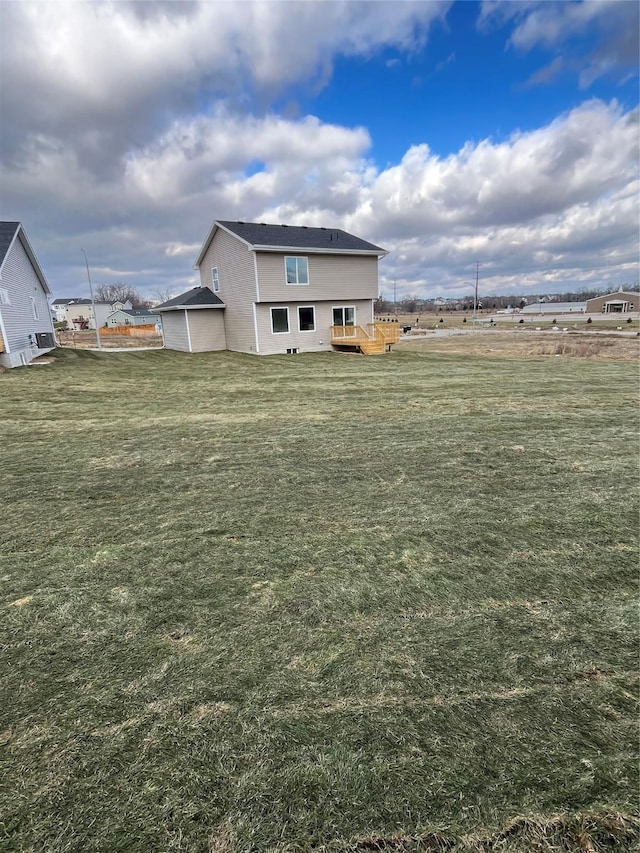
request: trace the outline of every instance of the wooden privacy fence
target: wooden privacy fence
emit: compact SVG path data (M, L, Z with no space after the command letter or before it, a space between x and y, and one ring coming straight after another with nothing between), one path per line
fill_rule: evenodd
M99 331L101 336L116 335L134 337L149 337L161 334L155 324L140 324L138 325L123 325L111 327L102 327Z

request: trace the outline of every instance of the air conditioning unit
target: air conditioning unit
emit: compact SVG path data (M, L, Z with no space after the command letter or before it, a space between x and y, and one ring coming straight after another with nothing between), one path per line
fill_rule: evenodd
M36 346L41 349L51 348L55 348L56 344L54 334L49 332L35 334L36 342Z

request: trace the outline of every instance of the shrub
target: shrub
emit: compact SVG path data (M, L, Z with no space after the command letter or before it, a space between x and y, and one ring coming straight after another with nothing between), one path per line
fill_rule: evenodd
M590 324L592 323L592 319L593 318L589 317L586 322L588 323L586 324Z

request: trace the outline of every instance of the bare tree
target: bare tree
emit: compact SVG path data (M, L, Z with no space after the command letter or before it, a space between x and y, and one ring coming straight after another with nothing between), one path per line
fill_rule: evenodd
M150 301L141 296L135 287L123 282L116 282L115 284L107 285L101 285L96 288L96 297L98 301L112 303L117 301L122 302L130 301L134 308L150 307Z
M153 290L153 296L161 303L165 302L172 298L173 294L172 289L166 287L164 288L157 288Z

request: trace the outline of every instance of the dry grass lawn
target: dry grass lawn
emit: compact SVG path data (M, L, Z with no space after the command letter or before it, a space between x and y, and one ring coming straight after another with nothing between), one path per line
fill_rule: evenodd
M463 354L404 343L394 354L374 358L330 353L260 358L235 354L57 352L54 364L8 371L0 376L2 526L0 530L0 850L28 853L340 853L378 850L421 853L597 853L637 849L639 843L637 738L638 388L636 366L625 360ZM470 336L442 345L470 346Z
M499 329L480 329L460 335L441 337L434 334L413 335L397 344L401 351L413 352L454 353L472 356L488 356L514 358L565 356L564 357L637 362L640 355L640 337L624 337L602 331L576 332L571 331L567 333L546 331L542 332L516 328L506 331Z

